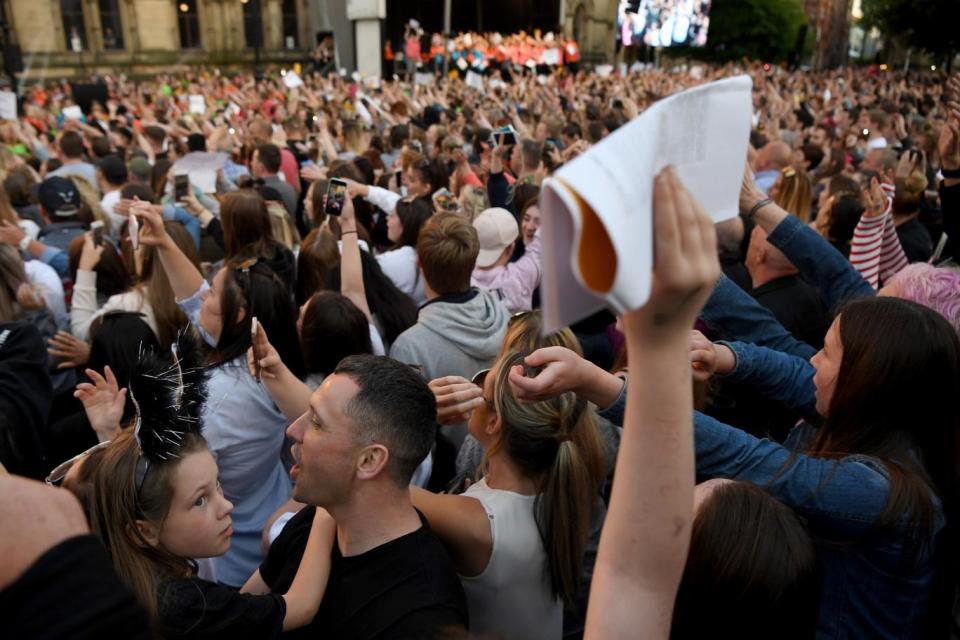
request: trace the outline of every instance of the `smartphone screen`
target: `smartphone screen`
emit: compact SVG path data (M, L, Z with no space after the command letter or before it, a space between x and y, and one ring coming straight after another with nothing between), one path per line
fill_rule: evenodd
M403 185L402 180L402 171L398 169L395 173L395 179L396 187L398 191L402 188Z
M345 181L334 178L329 181L326 196L326 203L324 208L324 212L330 215L336 216L340 216L342 211L343 205L346 195L347 186Z
M189 191L189 176L185 174L177 174L174 179L174 197L176 202L181 203L186 199Z

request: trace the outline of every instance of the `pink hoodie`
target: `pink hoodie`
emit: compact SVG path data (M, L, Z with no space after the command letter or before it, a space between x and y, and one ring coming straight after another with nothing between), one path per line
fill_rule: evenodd
M503 266L484 269L476 268L472 271L471 285L490 291L501 300L511 314L532 309L532 300L533 292L540 282L541 274L541 236L538 228L533 239L526 247L524 255L515 262L510 262Z

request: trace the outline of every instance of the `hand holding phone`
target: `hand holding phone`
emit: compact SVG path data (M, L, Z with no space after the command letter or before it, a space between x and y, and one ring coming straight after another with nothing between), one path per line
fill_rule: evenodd
M128 216L128 235L133 249L137 250L140 244L139 240L139 222L135 214L131 212Z
M253 317L251 321L251 343L253 355L253 366L254 370L253 374L255 379L258 383L262 381L262 368L261 361L263 357L262 349L260 343L260 332L259 323L257 317Z
M93 244L98 247L103 245L103 235L104 223L98 220L91 223L90 228L92 234Z
M347 188L347 184L343 179L331 178L328 183L324 212L329 215L340 216L343 209L343 204L346 197Z
M190 185L189 180L189 176L185 174L177 174L174 178L174 196L176 204L182 204L186 199L189 193Z

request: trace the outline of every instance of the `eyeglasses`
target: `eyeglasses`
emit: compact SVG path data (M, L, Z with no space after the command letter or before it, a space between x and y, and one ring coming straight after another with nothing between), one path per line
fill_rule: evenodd
M75 464L98 450L104 449L111 444L110 440L99 443L81 453L76 455L55 467L48 475L45 479L46 484L53 486L59 486Z
M482 395L484 391L486 376L490 373L491 369L487 368L477 372L471 379L471 382L481 388ZM481 396L486 404L491 410L494 409L494 403L484 395Z

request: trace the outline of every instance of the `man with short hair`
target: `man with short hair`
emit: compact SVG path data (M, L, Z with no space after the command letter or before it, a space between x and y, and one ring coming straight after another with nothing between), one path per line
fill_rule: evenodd
M273 144L269 143L257 147L251 161L251 169L254 177L263 179L264 185L275 189L280 195L285 208L291 217L295 217L297 206L297 195L292 186L288 184L278 176L282 157L280 148Z
M755 183L760 190L767 193L784 168L790 165L792 158L792 151L788 144L781 142L769 142L760 149L755 160Z
M884 111L877 109L868 112L867 120L868 122L868 129L867 150L886 149L889 143L887 137L890 126L890 118Z
M417 246L418 261L424 279L427 302L420 308L417 323L402 333L391 346L390 356L400 361L419 366L428 380L454 374L470 379L477 371L489 367L501 347L509 318L506 309L492 293L471 287L471 277L480 251L476 228L458 214L437 214L430 218L421 229Z
M97 180L99 188L103 194L100 203L102 209L110 219L111 223L110 233L115 236L119 236L120 229L126 217L115 212L114 208L121 198L120 190L127 183L128 172L126 165L118 155L109 155L100 160L97 169Z
M325 508L338 524L332 552L330 575L320 607L312 623L299 632L302 637L355 638L433 637L465 631L468 616L465 596L454 565L422 514L411 505L408 486L414 471L433 446L436 429L436 402L428 385L412 368L385 357L365 355L346 357L311 396L309 410L287 429L299 461L290 471L295 480L293 499L308 504L284 526L262 565L242 590L249 593L285 593L292 583L304 551L316 508Z
M65 177L73 175L82 177L89 182L91 186L97 187L96 167L84 160L85 151L82 135L74 131L67 131L62 134L58 144L60 159L63 165L51 173L46 177L56 176Z
M247 125L244 143L248 149L255 149L259 146L273 142L273 128L271 123L263 118L256 118ZM299 193L300 186L299 173L300 168L294 154L288 149L282 149L280 166L279 171L283 176L284 181L293 188L295 192Z

